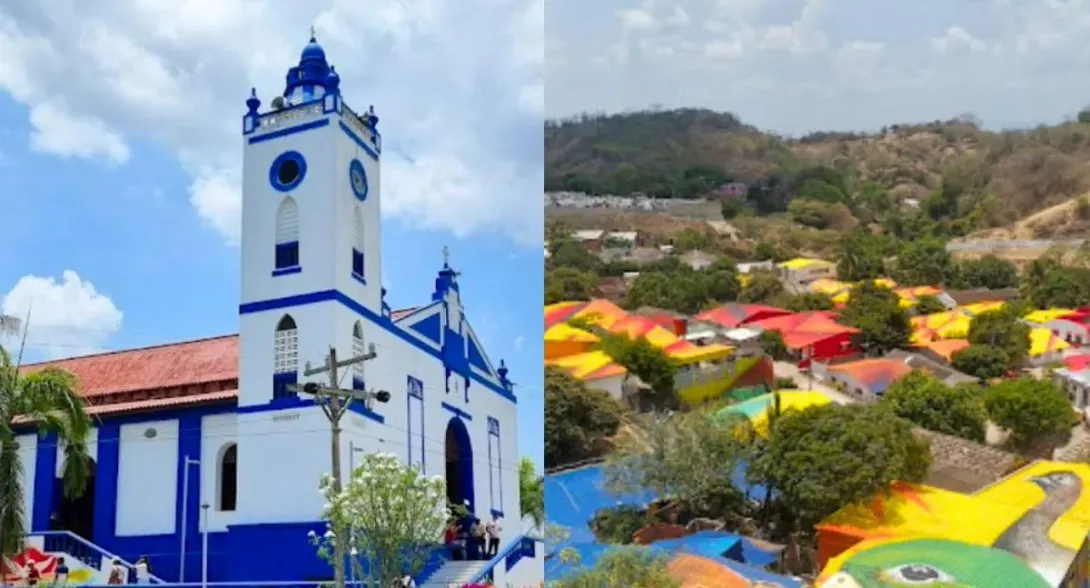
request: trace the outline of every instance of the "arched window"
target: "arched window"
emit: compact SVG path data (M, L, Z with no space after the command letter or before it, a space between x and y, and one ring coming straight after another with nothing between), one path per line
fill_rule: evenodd
M275 249L275 270L281 270L299 267L299 209L294 199L289 196L284 198L278 210L276 220Z
M353 357L357 357L365 354L366 352L361 322L356 321L353 327L352 340L352 345ZM356 390L361 390L365 389L364 371L364 362L360 362L352 365L352 388Z
M218 469L217 506L218 511L233 512L237 507L237 444L231 443L221 449L217 464Z
M293 318L289 315L284 315L277 326L274 338L273 379L273 399L293 397L297 394L290 390L289 386L296 384L298 380L299 343L297 326Z
M361 211L360 206L356 205L354 209L351 238L352 238L352 275L362 279L365 278L364 255L364 231Z

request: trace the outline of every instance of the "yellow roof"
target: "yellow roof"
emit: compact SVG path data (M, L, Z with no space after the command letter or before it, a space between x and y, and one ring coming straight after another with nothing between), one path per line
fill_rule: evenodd
M911 319L912 326L914 330L912 340L914 344L919 345L939 339L962 339L967 337L971 322L971 318L960 311L954 310L915 317Z
M1001 309L1006 305L1006 301L983 301L958 307L959 310L971 316L975 316L982 313Z
M607 375L622 374L627 371L621 366L615 363L612 358L603 352L597 350L585 353L572 355L545 361L546 366L559 368L565 370L577 379L586 379L590 376L604 377Z
M820 279L809 284L808 289L812 292L825 294L831 296L850 290L855 284L832 279Z
M690 346L678 346L678 349L666 349L668 356L682 364L689 364L704 361L726 358L732 354L734 348L730 346L719 344L711 344L703 346L694 345Z
M816 266L833 266L833 263L822 259L806 258L796 258L776 264L781 268L794 270L803 269Z
M723 409L719 414L740 414L748 418L756 433L763 437L768 435L768 418L774 402L775 395L779 395L781 414L790 411L801 411L814 407L827 405L831 403L831 399L824 393L817 391L787 390L777 390L775 392L755 397L737 404L729 406Z
M558 323L544 332L544 340L548 342L571 342L594 343L600 341L600 338L594 334L571 326L566 323Z
M1070 347L1070 345L1047 328L1034 328L1030 330L1030 346L1029 353L1030 357L1037 357L1052 352L1061 351Z
M1038 310L1031 312L1023 317L1027 321L1033 323L1042 325L1065 315L1073 313L1073 311L1069 309L1054 308L1052 309Z

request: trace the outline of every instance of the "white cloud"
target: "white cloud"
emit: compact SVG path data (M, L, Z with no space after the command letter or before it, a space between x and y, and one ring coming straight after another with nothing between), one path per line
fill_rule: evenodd
M102 157L115 164L124 164L128 159L130 154L128 146L120 135L96 117L75 115L64 105L52 102L40 102L30 109L30 122L33 128L30 138L32 148L37 151L66 157L91 158Z
M101 350L110 337L121 329L123 314L109 297L98 292L90 281L83 280L74 270L64 270L61 282L52 277L23 276L6 295L0 308L5 315L25 318L29 315L27 339L30 346L45 350L52 358L85 354Z
M124 0L97 6L65 0L0 5L0 89L31 110L34 148L68 157L97 158L120 164L128 158L127 142L147 141L172 151L191 178L190 199L199 217L229 242L237 242L239 229L240 116L252 85L266 104L283 89L285 71L297 63L310 23L314 23L329 58L341 75L345 100L357 110L376 107L387 148L383 176L384 211L430 227L450 229L462 234L497 229L528 243L538 238L542 217L537 200L541 182L541 118L544 105L544 1L522 0L498 4L487 0L394 0L377 4L335 0L312 3L301 0ZM414 164L398 161L397 150L407 154Z
M983 53L991 48L989 44L983 40L974 36L963 28L959 26L950 26L941 37L931 38L930 43L934 51L941 54L944 54L960 50L964 50L973 53Z

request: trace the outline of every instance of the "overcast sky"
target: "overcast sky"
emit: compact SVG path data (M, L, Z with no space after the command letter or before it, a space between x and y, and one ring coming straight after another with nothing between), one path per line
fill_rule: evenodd
M1061 121L1090 102L1090 0L679 0L673 3L659 0L550 0L546 7L546 114L551 118L584 111L642 109L657 104L667 107L697 106L736 112L748 123L793 135L819 130L875 129L887 123L944 119L971 111L993 129Z

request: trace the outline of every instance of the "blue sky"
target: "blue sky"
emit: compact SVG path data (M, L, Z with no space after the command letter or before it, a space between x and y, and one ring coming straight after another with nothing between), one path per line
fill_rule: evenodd
M340 75L346 101L359 111L374 103L387 146L382 175L384 280L394 309L428 301L444 245L449 245L471 321L494 361L505 358L520 397L520 450L542 462L541 231L542 4L526 1L453 6L414 2L377 7L337 0L323 2L236 0L178 3L121 0L104 9L52 0L0 7L0 199L5 215L5 246L0 248L0 293L3 312L18 313L33 299L30 360L124 348L237 332L240 119L251 85L266 102L282 90L285 71L297 62L311 21Z
M871 130L890 123L928 121L972 113L990 128L1028 127L1062 121L1090 103L1090 0L680 0L669 2L658 0L551 0L546 11L546 116L559 117L585 111L620 111L661 105L665 107L697 106L734 112L751 124L794 136L816 130Z

